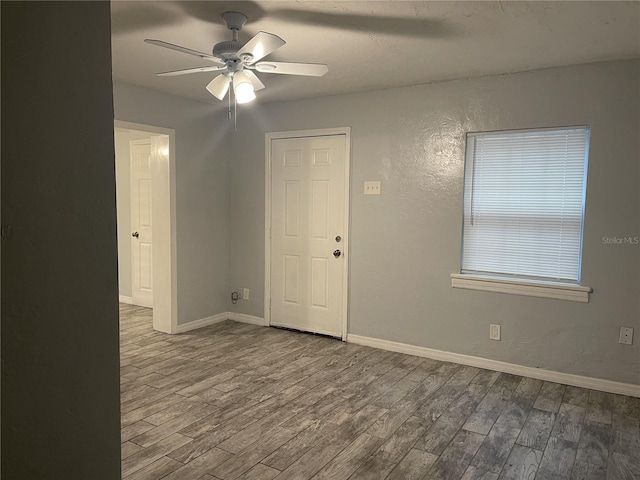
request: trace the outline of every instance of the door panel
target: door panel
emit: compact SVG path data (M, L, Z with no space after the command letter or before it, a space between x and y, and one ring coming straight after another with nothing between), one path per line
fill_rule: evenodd
M328 222L329 217L328 213L329 209L329 182L325 180L314 180L312 183L312 192L311 217L312 221L311 230L311 235L314 240L327 240L329 227Z
M131 214L132 244L132 299L134 304L149 307L153 307L153 273L152 242L152 190L150 162L151 158L151 147L149 141L132 141L130 145L131 159Z
M299 305L300 277L300 257L295 255L284 255L284 294L283 302L294 305Z
M285 191L284 208L285 221L284 228L284 236L291 238L299 238L300 234L300 182L296 180L292 181L285 181L284 184Z
M328 292L329 288L328 284L329 276L329 264L326 258L311 258L311 306L314 307L328 308Z
M341 337L345 313L343 302L345 279L345 258L342 252L346 235L345 208L347 201L345 191L345 157L346 135L325 136L271 140L271 247L270 272L271 324ZM337 257L333 255L334 250L340 250L341 254ZM341 242L336 241L337 236L341 236Z

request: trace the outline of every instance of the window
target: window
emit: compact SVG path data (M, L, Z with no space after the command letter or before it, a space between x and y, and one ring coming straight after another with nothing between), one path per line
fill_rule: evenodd
M589 127L571 127L534 130L467 134L461 275L452 275L454 287L501 291L564 298L562 290L581 299L577 301L588 301L588 287L580 287L581 254L589 131Z

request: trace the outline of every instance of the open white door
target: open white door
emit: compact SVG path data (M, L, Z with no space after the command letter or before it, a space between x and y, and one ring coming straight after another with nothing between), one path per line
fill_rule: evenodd
M138 231L138 237L129 237L131 241L126 243L132 254L137 259L123 264L123 271L131 271L132 289L127 291L128 301L136 304L153 306L153 329L167 333L177 333L177 268L175 188L175 133L172 129L115 120L116 133L131 134L135 138L126 138L128 156L126 165L129 170L128 186L130 195L129 202L122 206L130 211L133 217L126 220L126 234L130 235ZM129 140L141 140L142 147L134 146ZM152 238L146 229L151 225L153 232ZM132 151L141 148L133 156ZM137 222L133 229L132 222Z
M152 239L152 203L151 160L151 146L149 140L135 140L130 142L131 162L131 192L132 276L132 300L134 304L153 308L153 274Z
M287 327L340 337L345 333L346 311L347 262L345 256L347 238L348 186L347 139L345 134L296 138L274 138L270 139L271 192L270 288L270 325Z

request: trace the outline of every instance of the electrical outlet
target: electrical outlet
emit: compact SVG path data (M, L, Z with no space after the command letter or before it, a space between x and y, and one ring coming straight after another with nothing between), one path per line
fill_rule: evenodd
M243 288L242 291L242 296L243 300L249 300L249 298L250 290L247 288Z
M501 326L498 324L490 324L490 339L493 340L500 340L501 338Z
M633 343L633 328L629 327L621 327L620 331L619 342L621 344L632 345Z
M380 195L381 189L381 183L378 181L365 181L364 184L364 194L367 195Z

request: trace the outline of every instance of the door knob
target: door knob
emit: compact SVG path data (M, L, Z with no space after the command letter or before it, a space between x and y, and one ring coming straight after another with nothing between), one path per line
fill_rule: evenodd
M132 233L132 237L139 238L139 234L137 231Z
M334 257L336 258L340 257L341 253L341 251L339 250L335 250L333 253Z

